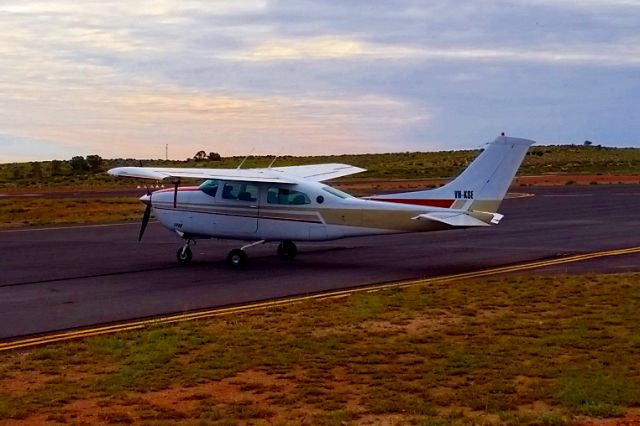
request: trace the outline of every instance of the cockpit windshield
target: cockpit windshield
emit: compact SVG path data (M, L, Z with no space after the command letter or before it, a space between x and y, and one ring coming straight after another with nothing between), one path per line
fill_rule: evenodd
M349 198L353 198L353 196L347 193L332 187L326 186L322 188L322 189L327 192L340 198L345 199Z
M199 189L206 194L212 197L215 197L216 195L219 184L219 182L220 181L211 179L205 181L200 185Z

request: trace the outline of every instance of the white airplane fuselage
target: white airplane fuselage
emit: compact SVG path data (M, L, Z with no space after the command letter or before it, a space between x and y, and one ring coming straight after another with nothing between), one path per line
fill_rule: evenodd
M173 188L157 191L150 196L154 215L165 228L197 238L214 238L275 241L287 240L300 241L315 241L330 240L348 237L395 233L428 231L448 228L446 224L412 219L425 211L424 206L381 201L351 197L324 184L307 182L291 185L219 180L215 192L202 190L211 186L211 180L198 187L180 187L176 195ZM229 186L236 187L249 186L251 196L239 197L237 193L225 195L223 189ZM288 193L286 197L277 196L278 192ZM432 206L428 210L439 209Z

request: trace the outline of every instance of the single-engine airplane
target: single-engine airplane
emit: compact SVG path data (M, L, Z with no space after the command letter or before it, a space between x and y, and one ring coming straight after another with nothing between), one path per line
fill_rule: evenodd
M248 264L247 248L267 242L280 242L276 252L282 260L292 260L297 254L296 241L323 241L351 237L398 233L435 231L496 225L504 216L496 212L532 141L503 135L491 142L459 176L444 186L434 189L357 198L323 183L328 180L366 171L362 168L338 163L249 169L162 168L150 167L119 167L107 171L113 176L173 182L174 187L145 194L140 199L146 206L139 235L141 241L152 211L162 225L185 240L184 244L177 252L178 263L186 265L192 260L191 244L197 239L219 238L247 241L249 243L228 253L227 262L233 268L243 268ZM199 187L179 187L182 178L203 179Z

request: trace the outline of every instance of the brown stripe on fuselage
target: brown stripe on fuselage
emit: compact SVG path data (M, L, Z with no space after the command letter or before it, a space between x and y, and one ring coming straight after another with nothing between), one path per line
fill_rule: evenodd
M404 204L433 207L450 208L453 204L455 200L441 199L411 199L389 198L367 198L368 200L377 201L397 203Z
M411 219L424 212L420 210L352 209L318 209L327 225L338 225L360 227L389 230L404 232L419 232L429 230L446 229L450 226L434 221L422 221Z

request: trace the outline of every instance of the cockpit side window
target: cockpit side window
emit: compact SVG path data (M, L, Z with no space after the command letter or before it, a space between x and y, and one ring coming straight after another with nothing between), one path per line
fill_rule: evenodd
M225 182L222 193L222 198L227 200L250 201L256 201L258 197L258 186L249 183L241 182Z
M300 205L311 204L311 201L308 195L302 192L293 189L285 188L272 187L268 189L267 196L267 201L269 204L292 205Z
M207 180L202 183L199 188L201 191L208 195L215 198L219 184L219 180L214 180L210 179L212 180Z

